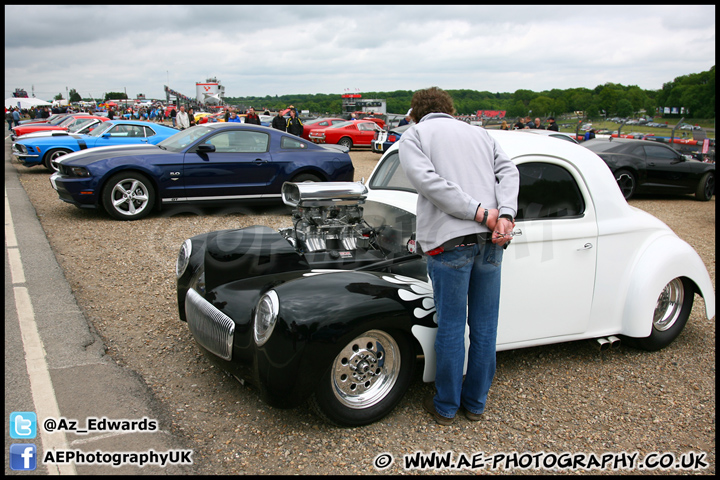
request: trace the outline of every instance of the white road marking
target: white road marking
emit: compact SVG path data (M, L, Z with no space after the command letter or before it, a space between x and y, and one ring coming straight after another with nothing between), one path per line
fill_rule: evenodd
M63 431L58 431L51 433L46 433L42 427L41 419L50 418L61 418L46 360L46 353L39 334L29 293L26 286L22 286L25 282L25 277L13 223L6 188L5 193L5 231L8 256L17 313L25 355L26 366L28 372L35 411L38 420L37 428L45 452L68 448L67 438ZM74 464L69 464L50 464L46 465L49 474L77 475ZM40 458L37 465L41 464Z

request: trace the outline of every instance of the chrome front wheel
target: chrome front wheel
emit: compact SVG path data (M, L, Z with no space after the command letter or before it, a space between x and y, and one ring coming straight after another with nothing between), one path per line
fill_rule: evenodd
M378 330L369 330L354 338L342 348L321 380L318 388L311 398L311 403L317 413L326 420L337 425L354 427L371 423L378 420L388 414L400 400L409 386L414 368L415 357L411 342L403 333Z

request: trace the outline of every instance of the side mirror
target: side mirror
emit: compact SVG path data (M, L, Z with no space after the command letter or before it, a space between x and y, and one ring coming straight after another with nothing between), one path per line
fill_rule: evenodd
M197 146L197 150L196 148L197 153L209 153L217 151L215 145L207 144L202 144Z

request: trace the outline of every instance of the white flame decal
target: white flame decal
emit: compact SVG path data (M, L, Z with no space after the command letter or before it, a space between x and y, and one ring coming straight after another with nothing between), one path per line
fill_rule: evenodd
M408 302L417 300L422 298L422 308L415 308L412 313L416 318L421 319L433 313L433 321L437 324L436 312L432 289L429 283L420 281L413 278L402 276L383 276L383 279L391 283L407 286L411 290L398 290L398 294L401 300Z

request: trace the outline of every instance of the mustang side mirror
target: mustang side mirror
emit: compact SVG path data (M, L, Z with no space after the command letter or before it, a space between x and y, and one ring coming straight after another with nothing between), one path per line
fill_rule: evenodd
M196 148L197 153L209 153L217 151L215 145L209 144L202 144L197 146L197 150Z

